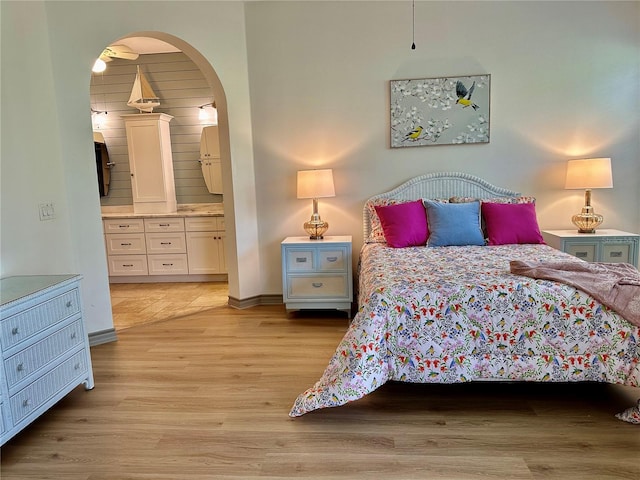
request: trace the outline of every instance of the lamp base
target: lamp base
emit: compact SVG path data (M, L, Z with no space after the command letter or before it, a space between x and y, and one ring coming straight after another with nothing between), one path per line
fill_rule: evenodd
M603 216L601 215L590 212L585 212L583 207L583 212L572 217L572 221L575 226L578 227L578 233L595 233L597 228L603 221Z
M313 219L309 221L304 223L304 229L310 236L309 238L312 240L318 240L323 239L324 234L328 229L330 225L326 222L318 219L316 220Z

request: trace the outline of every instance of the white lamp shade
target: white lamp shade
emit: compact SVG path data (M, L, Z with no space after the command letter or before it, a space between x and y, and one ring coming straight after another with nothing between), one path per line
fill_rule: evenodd
M590 159L583 159L569 160L567 164L567 169L565 189L582 189L605 188L612 188L613 186L611 163L611 158L594 158Z
M335 197L335 192L332 169L319 169L315 170L305 170L297 172L297 198L301 199L310 198Z

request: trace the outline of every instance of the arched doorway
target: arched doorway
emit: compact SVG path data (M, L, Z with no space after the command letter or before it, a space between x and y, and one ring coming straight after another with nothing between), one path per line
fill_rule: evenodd
M120 69L115 75L124 78L132 78L131 70L141 65L144 69L148 59L153 55L147 66L158 62L161 56L175 52L188 59L188 63L179 59L167 62L167 71L163 72L165 84L170 92L159 92L160 97L166 96L170 99L165 108L158 107L156 111L162 111L179 117L176 135L181 137L179 150L183 150L188 143L192 149L199 149L199 138L194 142L193 128L197 127L202 128L201 123L192 119L197 117L198 107L215 101L218 113L218 127L220 138L220 155L224 170L223 181L225 198L231 198L232 190L229 141L226 107L226 100L221 83L211 64L194 48L177 38L160 32L138 32L115 41L111 44L129 46L131 51L142 54L137 58L120 58L116 55L114 60L108 63L108 70ZM104 73L92 75L91 96L92 109L99 115L108 112L106 125L102 125L103 132L107 133L109 123L113 123L123 113L129 114L134 113L125 106L130 86L116 80L105 82ZM122 205L127 203L121 192L130 188L129 172L118 175L118 163L122 164L123 148L126 150L126 139L123 147L121 124L114 128L120 131L120 137L114 143L118 152L110 154L110 160L114 167L112 180L115 184L111 190L113 197L102 203L104 205ZM186 186L178 203L198 203L207 201L208 192L198 191L193 182L193 178L184 177L185 168L178 166L174 157L174 164L179 174L175 185L182 181ZM233 202L222 202L221 195L213 201L223 204L225 219L233 215ZM202 84L185 74L185 69L196 68L208 89L202 88ZM237 262L233 250L226 249L226 264L232 265ZM230 268L229 282L238 282L236 268ZM152 45L159 41L170 47L165 52ZM175 91L179 88L181 82L189 92L176 95ZM234 242L234 232L232 228L227 234L230 242ZM180 158L185 165L196 160ZM118 107L111 106L116 98ZM118 182L126 187L118 189ZM116 90L109 90L109 84ZM179 151L178 157L184 153ZM118 162L118 154L122 157ZM194 170L190 164L189 170Z

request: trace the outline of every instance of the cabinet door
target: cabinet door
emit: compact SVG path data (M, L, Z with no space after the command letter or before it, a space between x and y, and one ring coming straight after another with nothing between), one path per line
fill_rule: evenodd
M226 271L224 263L223 236L220 232L187 232L187 249L189 269L189 274L208 274L223 273Z
M209 126L203 128L201 138L200 151L201 159L212 157L219 157L220 155L218 128L217 126Z

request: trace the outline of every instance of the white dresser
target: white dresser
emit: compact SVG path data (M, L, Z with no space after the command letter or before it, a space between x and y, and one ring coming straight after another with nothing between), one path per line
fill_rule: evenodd
M352 241L351 236L326 236L322 240L312 240L308 237L287 237L281 244L283 291L283 299L287 310L318 309L334 309L346 311L350 317L353 296L352 273Z
M545 242L552 247L571 254L577 257L590 262L622 263L630 263L638 268L638 262L640 235L612 229L600 229L593 233L579 233L575 230L545 230L541 232Z
M82 383L87 390L93 388L94 384L88 338L84 325L80 291L80 275L35 275L8 277L0 280L0 347L3 369L0 379L0 393L1 427L0 444L3 444L36 419L67 394Z

